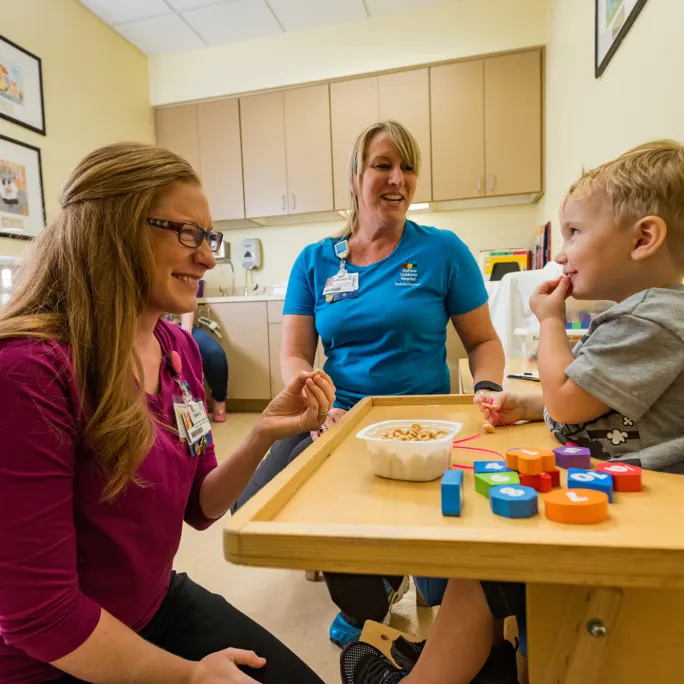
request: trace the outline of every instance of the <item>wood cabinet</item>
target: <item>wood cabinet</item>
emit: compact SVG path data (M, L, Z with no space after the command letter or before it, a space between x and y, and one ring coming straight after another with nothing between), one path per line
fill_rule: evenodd
M224 100L196 105L189 105L156 110L157 143L174 151L188 160L200 177L211 208L213 221L244 218L243 186L242 181L242 162L238 105L237 100Z
M186 159L200 175L201 174L197 105L186 105L175 107L156 109L156 128L157 144L172 150Z
M487 180L487 195L500 196L540 191L542 186L542 88L541 53L539 49L524 52L489 58L484 61L485 87L485 149Z
M245 217L243 192L241 138L238 101L234 99L214 101L197 105L199 146L200 174L205 192L209 200L213 221L239 219Z
M407 127L416 139L421 152L422 164L418 186L412 202L428 202L432 200L432 157L430 107L430 93L429 70L425 68L416 70L404 71L378 76L378 92L379 120L393 119Z
M267 400L271 397L268 327L266 302L246 302L211 303L211 315L220 325L222 336L220 342L227 356L229 368L228 398L244 400Z
M540 192L542 187L542 111L541 50L536 50L439 66L431 68L431 110L433 153L433 200L439 201L490 196L511 195Z
M431 101L433 185L433 200L438 201L472 198L485 195L484 64L481 59L439 66L431 68Z
M240 103L243 143L243 157L246 217L251 218L332 210L333 206L331 168L330 118L328 85L321 85L241 98Z
M353 144L358 136L366 126L377 121L379 114L378 91L378 77L372 77L338 82L330 84L331 127L334 195L334 206L336 210L349 209L350 186L348 176L348 163Z

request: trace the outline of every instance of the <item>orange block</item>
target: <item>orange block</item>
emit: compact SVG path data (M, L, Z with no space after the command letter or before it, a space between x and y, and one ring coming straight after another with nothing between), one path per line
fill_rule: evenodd
M551 492L544 497L546 517L551 520L562 523L577 524L597 523L608 518L609 502L607 494L598 491L585 489L564 489Z
M508 467L521 473L529 475L539 475L544 472L554 471L555 467L555 455L549 451L545 451L532 447L518 447L506 450L506 459Z

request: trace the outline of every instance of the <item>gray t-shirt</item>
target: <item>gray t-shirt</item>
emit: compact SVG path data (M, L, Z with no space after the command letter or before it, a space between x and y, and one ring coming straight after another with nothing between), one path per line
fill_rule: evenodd
M684 473L684 284L665 288L652 288L638 293L615 305L595 318L585 336L573 349L575 359L566 370L567 376L583 389L609 406L611 410L599 418L584 425L567 425L553 421L545 410L545 421L562 444L569 441L591 448L593 457L631 462L649 469Z

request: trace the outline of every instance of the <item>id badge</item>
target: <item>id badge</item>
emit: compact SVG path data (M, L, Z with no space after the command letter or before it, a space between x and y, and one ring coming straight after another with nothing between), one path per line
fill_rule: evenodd
M344 292L353 292L358 290L358 273L346 273L343 275L338 274L328 279L322 294L326 296L338 294Z

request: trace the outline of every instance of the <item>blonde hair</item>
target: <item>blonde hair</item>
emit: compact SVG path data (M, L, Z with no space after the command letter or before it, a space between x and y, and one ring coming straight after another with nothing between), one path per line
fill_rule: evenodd
M386 120L369 125L358 137L355 142L350 155L348 167L348 174L350 189L349 219L343 233L348 234L354 232L358 224L359 210L359 200L355 188L359 188L367 159L368 147L375 136L382 133L386 133L397 150L403 162L412 167L414 173L418 176L421 168L421 153L417 142L409 130L399 122L392 120Z
M632 148L617 158L583 174L570 188L563 203L569 200L586 199L600 193L605 195L616 223L620 226L635 222L646 216L658 216L664 220L668 228L667 244L678 266L684 266L684 146L674 140L657 140Z
M0 339L23 337L55 340L69 345L84 410L84 442L94 451L107 481L103 498L112 500L134 476L152 446L155 438L155 424L148 411L144 389L135 383L133 368L143 377L141 362L133 346L137 320L149 297L154 275L154 264L150 231L146 224L147 212L157 196L176 182L200 183L196 173L187 161L167 149L140 143L117 143L93 151L80 162L65 184L60 196L61 212L37 237L18 273L18 283L8 307L0 314Z

